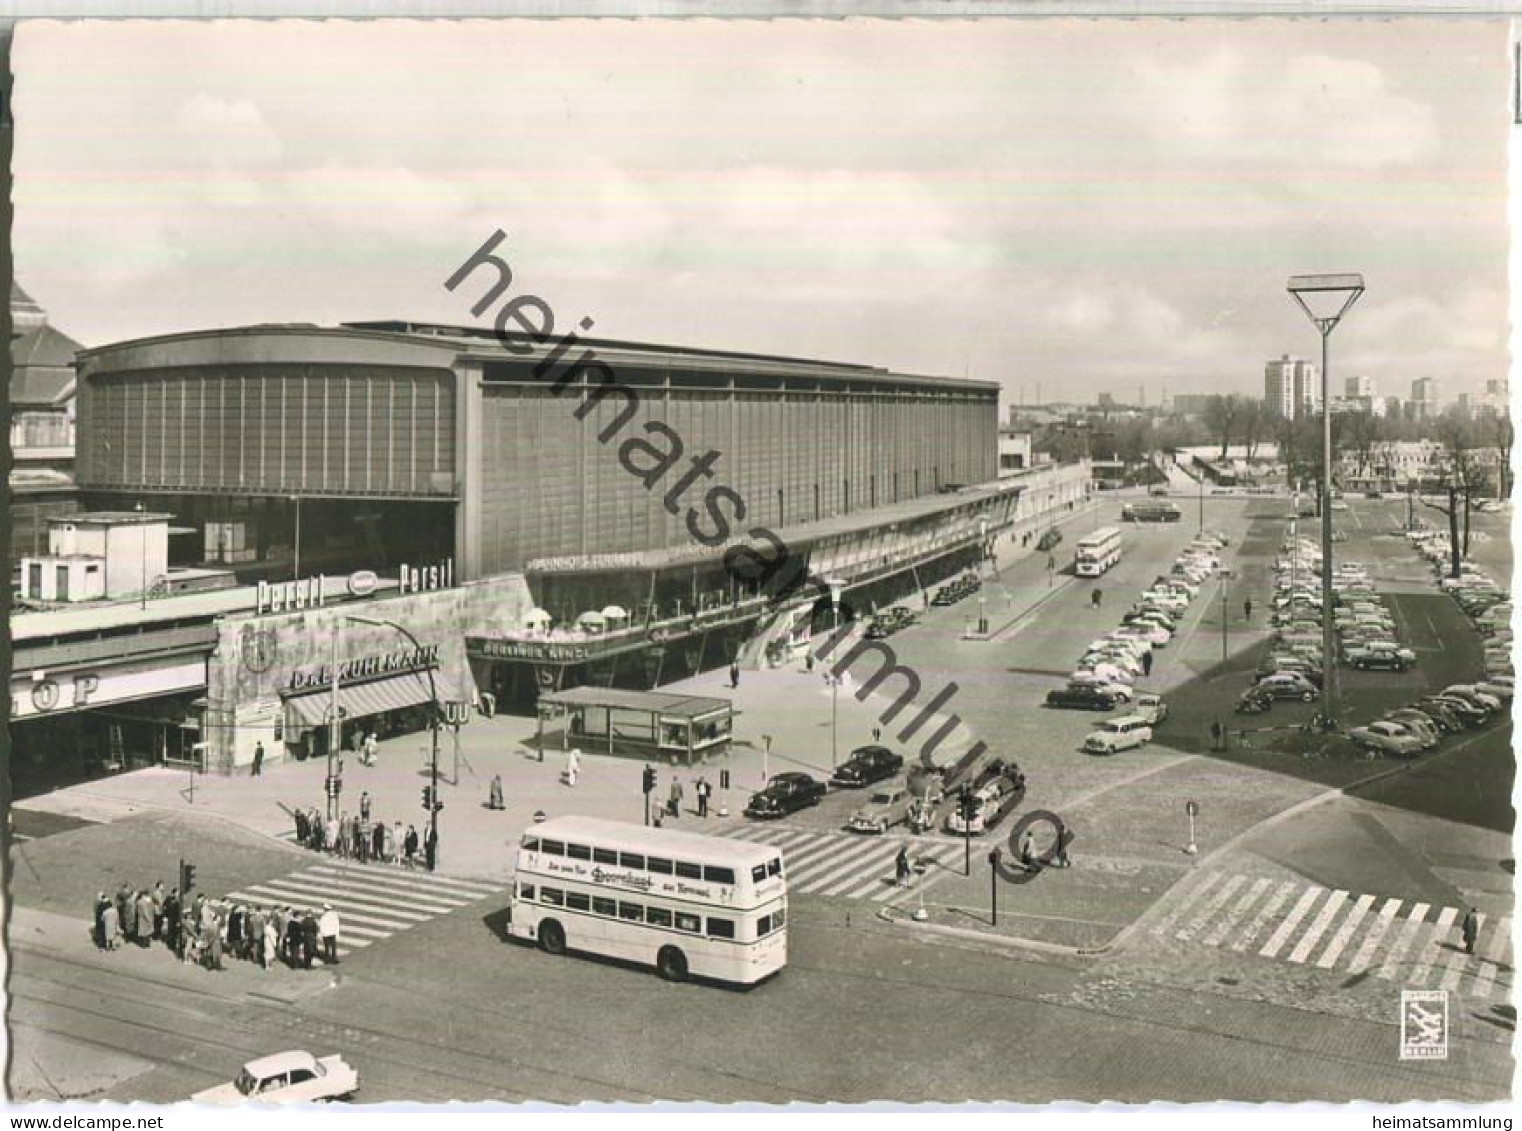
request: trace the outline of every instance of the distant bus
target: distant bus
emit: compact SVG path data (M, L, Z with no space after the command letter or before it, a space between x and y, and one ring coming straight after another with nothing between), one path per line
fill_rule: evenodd
M692 975L741 984L753 984L782 969L786 962L787 895L781 851L772 845L580 816L547 819L524 831L518 851L509 934L536 942L548 953L581 952L651 965L668 981L681 981Z
M1178 507L1170 502L1159 500L1151 500L1126 505L1122 512L1122 520L1136 522L1178 522L1182 513Z
M1075 548L1075 571L1078 576L1089 577L1100 576L1118 563L1121 557L1123 536L1120 530L1114 527L1104 527L1080 539Z

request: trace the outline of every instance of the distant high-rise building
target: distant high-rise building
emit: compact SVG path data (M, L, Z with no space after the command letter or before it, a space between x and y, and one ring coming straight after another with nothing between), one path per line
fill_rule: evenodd
M1376 396L1374 381L1372 377L1366 375L1348 378L1345 382L1345 396L1350 399L1359 398L1368 398Z
M1441 382L1437 378L1425 377L1411 381L1410 418L1414 420L1423 420L1435 418L1441 411Z
M1286 354L1279 359L1268 362L1265 368L1265 404L1270 415L1291 419L1320 414L1321 393L1316 366L1305 360L1292 358Z

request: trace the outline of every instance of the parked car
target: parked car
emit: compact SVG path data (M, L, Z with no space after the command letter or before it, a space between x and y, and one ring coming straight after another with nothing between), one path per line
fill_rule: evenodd
M827 789L826 784L803 772L785 772L773 776L763 789L751 797L744 811L746 816L756 819L778 818L797 810L817 804L825 796Z
M1459 695L1492 713L1500 710L1502 706L1502 700L1498 697L1491 696L1480 690L1474 684L1456 684L1444 689L1442 695Z
M1070 684L1092 686L1102 691L1122 703L1129 701L1132 694L1131 686L1121 680L1104 678L1097 670L1080 668L1070 675Z
M1098 754L1111 754L1127 749L1143 746L1152 739L1153 731L1147 720L1138 715L1130 714L1108 720L1085 738L1082 749L1087 752Z
M905 786L893 786L874 791L869 800L849 818L848 827L851 831L883 834L892 826L907 820L910 806L914 799Z
M1446 707L1467 728L1472 729L1482 726L1489 719L1490 711L1461 697L1441 694L1422 701Z
M1141 717L1155 730L1168 716L1168 705L1157 693L1138 693L1131 705L1131 714Z
M339 1054L318 1058L305 1051L292 1050L259 1058L246 1063L235 1080L198 1092L191 1097L194 1102L215 1104L260 1103L282 1104L320 1102L352 1098L359 1088L359 1075Z
M1083 684L1071 684L1066 687L1049 691L1045 699L1045 706L1054 708L1079 709L1098 711L1108 711L1113 709L1118 702L1114 697L1095 687Z
M1416 735L1390 723L1376 722L1364 727L1355 727L1348 732L1351 739L1360 746L1390 755L1404 757L1415 756L1421 752L1422 742Z
M1361 670L1389 670L1404 672L1414 665L1416 658L1414 651L1381 643L1370 643L1348 649L1346 653L1347 660L1352 666Z
M861 788L893 776L903 769L904 757L885 747L874 744L855 749L844 763L836 769L831 779L832 784L848 788Z
M1514 681L1508 677L1499 677L1478 682L1474 685L1477 690L1494 697L1504 703L1509 701L1513 698L1514 690Z
M1299 655L1274 653L1262 659L1255 672L1256 679L1261 681L1271 676L1282 673L1294 673L1302 676L1319 688L1324 685L1324 674L1319 666Z
M1437 724L1420 712L1410 708L1401 708L1386 713L1381 720L1397 724L1417 734L1421 738L1424 750L1430 750L1438 745L1444 732Z
M1319 696L1319 690L1316 685L1300 673L1281 672L1269 676L1259 681L1252 690L1275 699L1298 699L1308 702L1315 701Z

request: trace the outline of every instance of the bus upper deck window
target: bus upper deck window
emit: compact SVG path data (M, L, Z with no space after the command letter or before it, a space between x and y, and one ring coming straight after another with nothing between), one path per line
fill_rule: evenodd
M673 875L673 863L671 860L657 857L648 857L646 863L648 872L656 873L666 875Z
M763 882L767 877L767 866L764 864L759 864L753 867L751 871L753 882Z
M782 864L780 856L772 859L768 862L768 875L777 876L782 873Z
M734 870L728 867L704 866L703 871L703 879L708 882L729 885L733 885L736 881Z
M526 851L535 852L539 851L540 843L538 837L525 837L522 843L522 848Z
M566 847L566 855L571 858L582 860L591 860L591 851L589 847L584 845L569 843Z
M546 839L541 841L541 851L550 855L565 855L565 845L561 842Z

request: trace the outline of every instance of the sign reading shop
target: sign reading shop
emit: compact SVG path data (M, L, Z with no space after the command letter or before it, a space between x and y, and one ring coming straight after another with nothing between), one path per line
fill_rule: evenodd
M260 581L257 585L255 614L260 615L294 612L324 607L328 601L342 597L365 597L376 591L380 580L373 570L359 570L342 579L319 574L304 578L277 582ZM407 595L451 588L454 584L454 563L451 557L433 565L415 566L403 563L398 568L398 594Z
M440 645L428 645L420 648L411 647L387 653L356 658L340 664L338 672L338 684L353 683L388 675L421 671L438 666ZM288 691L296 692L330 687L333 680L332 667L325 665L318 667L292 670L287 686Z

